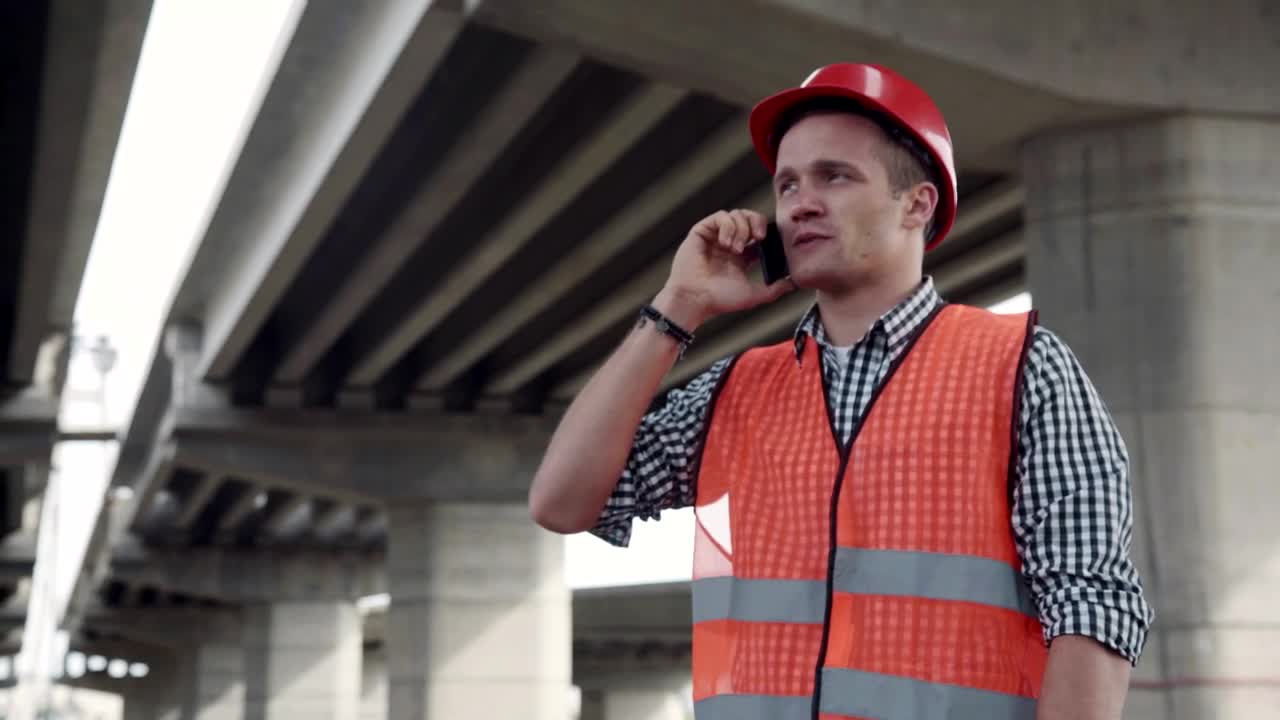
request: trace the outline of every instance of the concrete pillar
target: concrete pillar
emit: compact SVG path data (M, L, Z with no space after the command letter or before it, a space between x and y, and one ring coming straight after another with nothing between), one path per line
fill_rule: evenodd
M244 641L247 681L245 703L245 720L354 720L359 710L362 642L361 618L354 603L346 601L281 602L247 608Z
M1044 323L1072 344L1115 416L1130 450L1135 479L1137 561L1159 618L1137 671L1126 717L1180 720L1271 718L1280 706L1280 628L1274 617L1280 590L1280 385L1276 372L1280 345L1280 122L1191 115L1057 133L1033 139L1024 147L1023 168L1027 188L1026 229L1030 286Z
M238 638L196 644L179 660L181 677L179 681L181 697L177 714L184 720L244 720L245 667L243 650Z
M176 662L167 657L161 662L148 658L150 673L144 678L113 679L102 686L86 683L86 688L110 692L114 692L120 696L122 703L121 720L180 720L181 706L187 687L191 681L191 674L187 671L192 662Z
M374 648L365 648L362 663L361 695L358 720L387 720L387 705L388 681L385 645Z
M162 713L166 708L165 704L151 693L133 692L122 698L123 702L122 720L160 720Z
M577 720L606 720L604 691L598 690L588 690L584 689L581 693L581 702Z
M677 693L668 689L618 689L605 691L603 695L603 720L686 720L685 704Z
M570 595L563 578L563 540L530 522L525 504L435 503L393 503L389 509L388 581L392 599L388 620L389 720L419 720L462 717L520 717L529 720L564 720L568 717L571 680L571 632Z

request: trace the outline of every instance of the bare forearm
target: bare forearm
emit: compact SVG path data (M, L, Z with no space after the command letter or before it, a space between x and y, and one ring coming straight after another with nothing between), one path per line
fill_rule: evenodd
M626 463L635 433L661 382L678 357L679 346L674 339L658 331L650 322L643 327L634 329L582 390L568 409L554 434L531 487L529 500L531 512L538 523L557 532L578 532L588 529L599 515ZM653 304L679 324L692 328L697 321L661 295Z
M1037 712L1037 720L1120 720L1129 683L1130 663L1089 637L1067 635L1056 638L1051 645L1045 677Z

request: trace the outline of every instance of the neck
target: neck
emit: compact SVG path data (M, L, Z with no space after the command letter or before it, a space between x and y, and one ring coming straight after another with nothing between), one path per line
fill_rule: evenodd
M861 339L878 319L908 298L918 289L923 277L920 268L916 267L911 271L867 281L861 281L853 288L839 293L819 290L816 295L823 326L830 341L836 346L848 346Z

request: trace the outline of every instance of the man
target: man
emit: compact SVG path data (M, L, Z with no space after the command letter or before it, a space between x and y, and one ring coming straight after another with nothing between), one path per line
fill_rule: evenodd
M938 109L918 86L878 66L842 64L819 69L801 85L760 102L749 119L755 149L774 177L776 209L791 279L766 286L751 279L767 219L748 210L717 212L694 225L678 250L667 282L622 344L577 397L554 435L530 492L531 513L542 526L564 533L590 531L625 546L633 517L656 518L664 508L695 506L693 678L698 718L1120 718L1128 681L1153 617L1129 557L1132 519L1127 454L1109 415L1071 351L1033 315L1004 316L943 302L922 270L924 253L942 242L955 219L957 196L950 135ZM724 359L646 415L656 389L698 326L713 317L770 302L797 287L816 291L816 305L800 320L793 340Z

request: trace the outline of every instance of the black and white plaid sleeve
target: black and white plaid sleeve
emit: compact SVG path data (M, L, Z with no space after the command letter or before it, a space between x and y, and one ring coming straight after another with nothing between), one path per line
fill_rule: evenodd
M1024 572L1038 606L1046 642L1066 634L1089 636L1135 664L1142 651L1154 614L1144 597L1142 583L1130 557L1133 527L1132 494L1127 450L1112 418L1073 352L1053 332L1037 327L1027 359L1021 405L1019 480L1014 492L1013 525Z
M637 429L629 458L616 486L591 532L614 545L624 547L629 543L633 519L656 519L662 510L685 507L693 504L695 492L692 466L697 454L708 407L715 389L732 358L725 358L714 364L683 387L672 390L663 406L647 414Z

